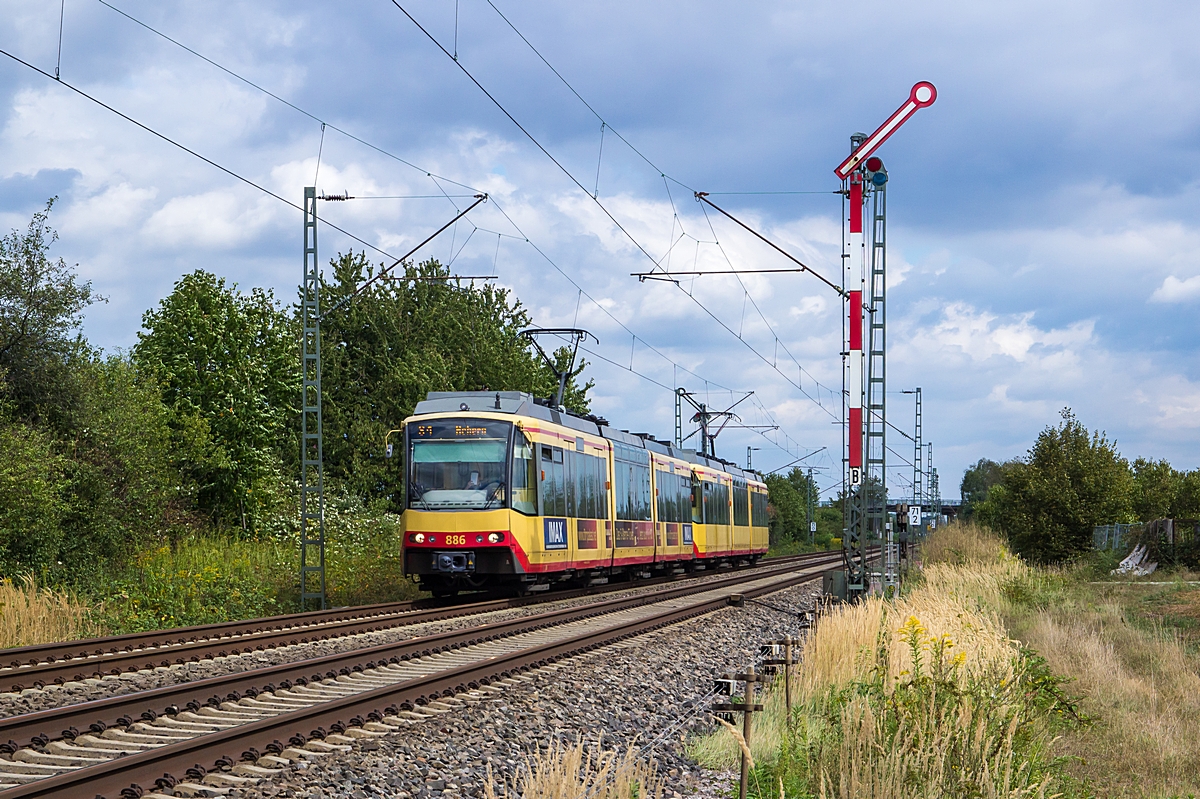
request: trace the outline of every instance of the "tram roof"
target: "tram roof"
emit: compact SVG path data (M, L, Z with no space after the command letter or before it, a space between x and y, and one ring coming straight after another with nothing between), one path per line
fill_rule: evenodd
M740 478L762 480L761 475L743 470L734 463L676 447L670 442L661 441L647 434L614 429L602 418L590 415L583 416L551 407L528 393L516 391L465 391L443 392L428 392L426 399L417 404L413 414L464 412L487 412L529 416L595 435L636 448L641 448L698 465L721 470Z

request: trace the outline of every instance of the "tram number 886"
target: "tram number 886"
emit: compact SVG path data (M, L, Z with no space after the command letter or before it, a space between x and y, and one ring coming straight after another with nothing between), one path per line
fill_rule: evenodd
M451 546L460 545L465 545L467 542L467 537L464 535L445 535L445 544Z

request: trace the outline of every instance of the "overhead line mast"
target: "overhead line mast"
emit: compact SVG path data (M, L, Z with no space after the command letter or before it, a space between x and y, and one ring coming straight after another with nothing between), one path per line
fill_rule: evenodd
M848 249L843 258L848 300L846 431L846 532L844 536L846 596L853 598L865 594L871 586L866 555L868 537L883 539L887 524L886 501L886 194L887 172L874 153L917 109L933 104L937 92L932 83L921 81L914 85L907 100L872 135L853 134L851 154L835 169L848 199ZM864 230L864 210L869 198L871 202L870 253ZM866 359L862 348L865 331L869 348ZM864 294L869 322L864 332ZM888 576L895 574L889 563L883 572ZM868 411L864 420L864 400Z

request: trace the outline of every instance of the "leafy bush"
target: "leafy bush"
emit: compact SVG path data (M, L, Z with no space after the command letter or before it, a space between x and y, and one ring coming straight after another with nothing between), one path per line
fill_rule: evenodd
M285 503L288 510L262 521L263 532L255 538L210 533L194 534L142 553L116 576L102 583L94 592L103 602L105 624L113 633L212 623L299 611L299 548L298 517L291 503ZM416 598L420 594L414 584L403 576L399 517L365 507L354 495L336 494L326 508L326 565L328 605L335 606L370 604Z

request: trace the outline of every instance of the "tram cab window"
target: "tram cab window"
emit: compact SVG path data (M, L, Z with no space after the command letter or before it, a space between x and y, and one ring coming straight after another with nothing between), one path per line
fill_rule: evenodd
M512 507L519 512L528 515L537 515L538 510L537 491L537 464L533 447L523 433L518 430L514 436L512 476Z
M477 419L438 419L425 422L411 423L406 429L409 474L408 507L419 510L485 510L505 507L507 498L509 440L512 433L512 423Z

